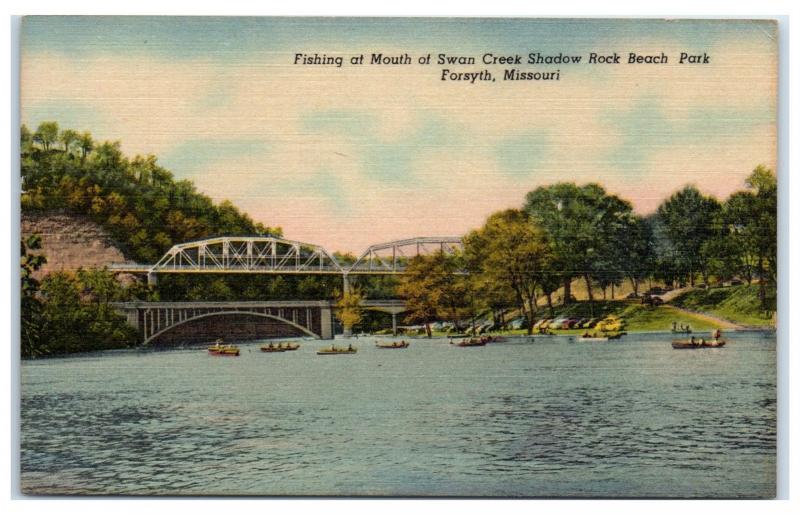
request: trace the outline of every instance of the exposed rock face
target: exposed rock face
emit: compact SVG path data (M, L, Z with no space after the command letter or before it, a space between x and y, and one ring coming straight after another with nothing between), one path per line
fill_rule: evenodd
M102 228L85 216L58 214L22 213L21 222L21 234L24 239L33 234L39 234L42 239L42 253L47 257L47 262L36 274L39 278L51 272L75 270L79 268L101 268L113 262L123 262L127 260Z

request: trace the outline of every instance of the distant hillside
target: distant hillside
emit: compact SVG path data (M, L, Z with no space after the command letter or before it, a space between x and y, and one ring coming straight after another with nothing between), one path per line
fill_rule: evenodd
M128 258L145 263L153 262L174 244L221 234L234 235L268 234L281 235L281 229L255 222L227 201L216 204L207 196L198 192L189 180L175 180L172 173L159 165L155 156L136 156L130 159L121 152L119 142L95 143L88 132L79 133L68 129L62 131L55 122L43 122L33 134L24 125L21 130L22 192L21 204L24 213L47 213L56 212L85 217L102 228Z

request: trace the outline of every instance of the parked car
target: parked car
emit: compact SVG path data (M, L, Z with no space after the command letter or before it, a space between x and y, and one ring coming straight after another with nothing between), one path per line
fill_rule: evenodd
M590 318L586 323L582 325L582 328L594 328L598 322L598 318Z
M508 323L508 327L512 329L520 329L524 326L526 322L526 318L524 317L519 317L514 319Z
M625 326L624 320L614 315L610 315L602 320L596 324L595 328L600 331L607 332L619 332L623 330Z

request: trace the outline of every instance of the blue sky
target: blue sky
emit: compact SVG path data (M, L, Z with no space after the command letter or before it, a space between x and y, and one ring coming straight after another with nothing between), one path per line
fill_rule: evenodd
M690 182L721 198L742 185L744 177L758 164L775 165L776 56L775 27L768 22L730 21L463 19L74 17L26 17L22 28L22 121L32 127L45 120L56 120L64 127L90 131L99 139L120 140L126 153L153 154L179 178L189 178L214 199L229 199L266 224L283 226L288 236L323 244L333 249L358 251L374 242L424 234L459 234L480 224L491 211L519 205L529 189L561 180L596 181L631 201L640 212L649 212L672 191ZM585 55L591 52L669 53L673 62L665 66L561 66L560 82L464 84L440 81L441 66L381 67L321 67L292 65L294 52L349 56L361 53L481 55L537 52ZM712 55L710 66L678 66L680 51ZM453 68L457 71L480 71L481 65ZM548 67L524 67L547 72Z

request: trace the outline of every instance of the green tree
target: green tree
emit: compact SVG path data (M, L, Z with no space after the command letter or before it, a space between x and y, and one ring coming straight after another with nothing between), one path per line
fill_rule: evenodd
M80 135L75 131L70 129L66 129L61 132L59 139L63 145L65 153L70 154L72 149L73 145L79 141Z
M687 186L671 196L658 207L657 214L662 223L671 248L668 258L681 275L687 278L689 283L694 287L696 274L701 273L708 275L707 261L701 250L706 242L713 238L717 228L714 221L721 208L719 202L712 197L703 195L695 186Z
M35 357L46 353L46 349L42 348L41 343L40 332L42 321L42 304L38 296L40 284L34 275L46 262L46 258L43 254L36 252L42 249L40 235L32 235L21 241L21 356L26 357Z
M738 268L749 281L754 275L759 281L759 297L764 309L768 309L767 292L767 283L773 286L777 283L777 181L772 171L760 164L745 181L749 190L733 193L724 204L723 215L727 230L721 236L729 241L725 247L734 251L732 255L738 263Z
M456 277L461 265L459 257L439 251L432 254L416 256L409 261L405 273L400 280L397 291L404 300L407 310L405 320L409 323L419 323L425 326L427 337L432 337L430 323L439 319L449 320L458 326L461 310L468 307L464 294L464 281Z
M475 274L487 281L501 285L514 293L518 307L527 320L527 327L530 334L537 309L537 289L542 283L544 278L552 273L553 254L551 244L544 230L530 219L523 211L511 209L490 215L483 227L468 234L465 238L465 253L470 273Z
M85 131L80 134L78 141L78 145L81 151L81 158L82 162L84 162L89 153L94 149L94 141L90 132Z
M48 122L43 122L38 126L36 131L33 136L33 141L41 145L45 152L49 151L52 144L58 140L59 132L59 127L56 122L46 121Z
M573 183L559 183L554 185L542 187L528 193L526 197L525 209L532 221L547 232L557 260L561 267L560 276L564 289L564 302L569 304L571 296L571 281L576 277L582 277L586 283L589 300L593 300L592 280L617 269L619 264L618 250L626 238L625 230L629 225L633 215L630 203L607 193L600 185L592 184L577 186Z

